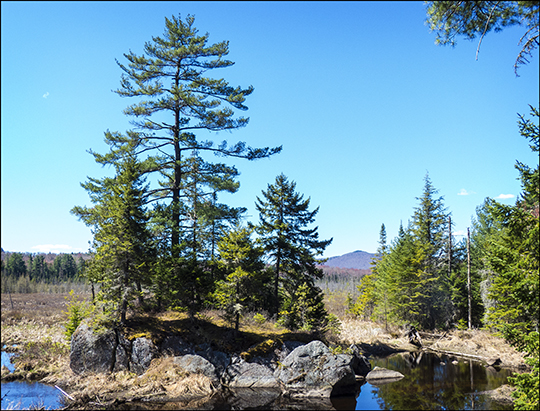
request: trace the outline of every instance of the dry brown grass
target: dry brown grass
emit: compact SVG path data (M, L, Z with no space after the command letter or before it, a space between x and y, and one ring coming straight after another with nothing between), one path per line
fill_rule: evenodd
M200 374L187 374L174 362L172 357L161 357L153 360L148 370L144 374L139 376L126 370L114 373L90 373L82 375L76 375L66 366L62 372L44 378L41 382L63 386L75 400L75 405L92 404L97 405L115 400L122 401L129 401L153 398L169 399L174 398L206 396L214 392L215 387L209 378Z
M14 294L10 295L2 294L1 305L1 344L6 346L9 351L20 353L12 359L16 367L15 373L7 378L39 379L46 375L58 372L67 366L69 359L69 345L64 336L64 330L63 323L66 318L65 312L66 301L64 297L68 294ZM4 372L3 378L7 376Z
M341 320L342 330L339 337L344 343L349 344L366 343L370 344L379 341L397 345L405 344L407 342L406 338L401 337L403 332L397 327L393 326L389 326L387 331L385 330L385 326L380 324L369 321L365 321L349 316L347 316Z
M453 330L448 336L433 343L432 348L449 351L481 356L487 358L500 358L504 366L515 367L524 367L524 354L516 350L501 338L494 335L487 331L481 330Z

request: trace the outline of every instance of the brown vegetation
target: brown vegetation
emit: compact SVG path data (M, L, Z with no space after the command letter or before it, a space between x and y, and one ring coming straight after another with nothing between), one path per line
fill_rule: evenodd
M141 399L163 400L172 398L179 399L178 408L186 406L195 397L205 396L214 391L211 380L201 375L185 375L169 356L155 359L146 373L141 376L128 372L79 376L74 374L69 367L69 347L64 335L63 323L66 319L66 295L50 294L15 294L10 297L2 294L1 338L8 350L19 352L15 360L16 372L11 374L2 369L2 380L15 379L39 379L45 383L59 385L77 400L77 404L86 404L90 407L98 407L114 401L119 402ZM184 313L169 311L164 313L133 316L129 319L126 330L129 338L146 336L159 343L163 336L171 332L181 335L185 341L198 344L208 343L216 350L241 353L246 358L286 340L297 340L308 342L314 339L323 339L335 346L344 348L351 344L358 344L366 351L374 354L413 349L408 343L404 330L391 326L387 331L383 325L357 319L346 312L346 292L327 293L326 302L328 311L340 318L341 330L340 335L305 333L292 333L273 322L248 314L243 319L239 333L235 333L219 311L206 311L192 320ZM486 331L476 330L453 330L441 338L424 338L424 345L439 349L491 357L497 356L502 359L503 366L523 367L523 356L502 340Z

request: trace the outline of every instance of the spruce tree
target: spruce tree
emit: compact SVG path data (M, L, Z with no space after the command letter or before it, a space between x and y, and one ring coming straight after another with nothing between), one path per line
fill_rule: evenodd
M239 330L240 315L247 310L256 311L266 308L265 303L268 299L268 294L267 276L263 260L264 249L253 242L251 236L254 230L237 226L218 242L219 259L218 268L224 275L224 279L219 281L216 285L215 297L219 308L224 309L229 318L235 325L235 331Z
M424 314L422 325L432 329L438 325L448 325L452 318L453 310L450 297L449 282L445 252L447 252L447 225L448 215L444 206L442 197L436 198L438 191L434 188L428 175L426 175L423 195L418 199L420 203L414 212L411 229L416 248L416 260L419 264L419 268L416 274L418 278L417 291L414 300L419 312Z
M150 285L153 254L150 234L146 226L148 218L145 211L146 188L144 184L143 167L137 160L134 146L124 146L122 158L115 161L116 174L113 178L93 179L81 185L88 191L94 206L90 208L86 207L74 207L71 212L80 218L87 225L93 228L93 245L95 252L92 263L87 269L91 280L100 283L100 296L110 308L115 320L125 323L128 306L136 297L142 302L143 286Z
M309 228L314 221L319 208L309 211L310 198L304 200L303 196L295 191L296 182L289 182L285 175L279 174L274 184L269 184L267 190L262 192L263 199L257 197L256 206L259 216L259 223L257 230L260 235L270 261L274 267L273 294L274 302L273 313L277 315L282 303L279 293L280 285L282 285L289 306L298 288L304 284L315 291L314 279L322 278L322 270L317 267L317 258L333 240L318 240L318 227ZM313 297L318 293L314 291L309 294Z

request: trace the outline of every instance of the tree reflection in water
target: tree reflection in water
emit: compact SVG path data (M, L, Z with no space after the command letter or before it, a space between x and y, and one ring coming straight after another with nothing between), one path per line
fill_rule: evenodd
M432 353L422 352L396 354L385 358L371 359L372 366L378 366L401 372L405 377L399 381L376 386L368 383L362 386L360 395L357 399L356 409L408 409L422 410L445 409L461 409L465 410L476 409L513 409L510 405L496 403L478 392L492 390L507 383L507 377L513 373L505 369L496 370L492 367L485 367L480 363ZM458 360L457 365L451 362ZM372 400L376 399L376 406Z

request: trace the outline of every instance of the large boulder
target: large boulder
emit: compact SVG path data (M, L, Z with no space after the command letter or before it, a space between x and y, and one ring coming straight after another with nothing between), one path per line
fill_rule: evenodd
M131 365L130 370L140 375L144 373L148 368L150 364L153 359L159 356L159 352L157 348L150 339L144 337L140 337L135 339L132 343L131 360Z
M164 338L159 348L162 353L166 355L181 356L187 354L195 354L195 350L191 344L187 343L179 336L171 335Z
M208 377L215 382L219 382L219 378L216 372L216 369L214 365L206 359L199 355L186 354L186 355L178 357L174 357L173 362L178 365L185 371L192 374L200 374L204 375Z
M131 343L122 335L115 330L110 330L100 333L94 332L86 323L82 323L72 335L70 357L70 367L75 374L82 374L88 372L113 372L123 370L129 370L129 365L131 354Z
M285 388L291 396L316 397L327 397L354 394L356 384L355 373L352 367L353 356L342 354L334 355L322 341L313 341L308 344L297 347L284 359L274 374L276 378Z
M224 382L231 388L278 388L279 384L278 381L274 375L274 371L268 366L254 362L252 363L247 362L240 358L236 358L234 362L227 369L224 375Z

